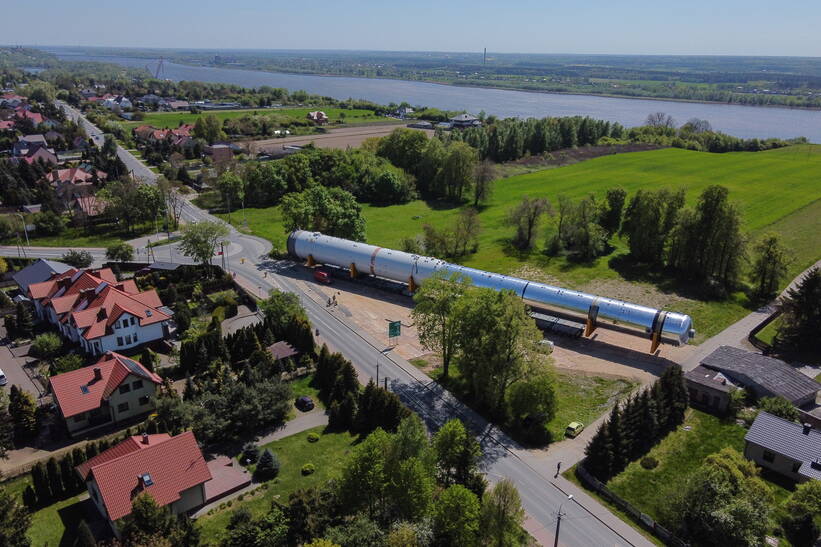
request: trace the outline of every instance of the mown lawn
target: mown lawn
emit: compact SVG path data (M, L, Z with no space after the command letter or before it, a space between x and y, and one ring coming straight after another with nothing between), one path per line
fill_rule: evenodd
M505 223L507 211L524 196L545 196L555 205L560 194L578 200L591 194L602 199L607 188L620 186L628 190L628 198L640 189L686 188L688 205L693 206L702 190L713 183L726 186L742 214L744 228L753 240L766 232L780 233L794 258L790 266L790 278L821 258L817 235L821 230L821 185L817 176L821 169L821 145L802 145L764 152L715 154L677 149L669 149L604 156L572 165L501 179L495 182L493 196L480 213L481 231L478 252L462 260L465 265L502 273L515 273L523 267L543 278L570 288L595 291L601 282L621 283L649 295L624 297L645 305L660 306L692 315L698 335L696 342L712 336L754 308L742 291L723 301L705 300L700 287L678 283L657 271L634 268L626 258L627 243L618 237L611 241L614 248L610 254L587 263L577 263L562 257L548 257L542 251L546 237L540 234L537 250L527 253L518 252L508 244L512 231ZM425 223L440 227L453 224L460 210L448 203L418 201L387 207L363 205L368 242L392 248L400 247L402 239L420 234ZM277 248L284 249L286 237L278 207L246 210L248 231L270 240ZM555 229L553 218L543 229L544 234ZM232 215L232 223L241 228L241 215Z
M310 375L298 378L290 382L291 387L294 400L302 396L310 396L317 408L324 408L324 405L318 396L319 390L316 388L310 385L313 379L313 375Z
M106 225L87 229L82 227L68 226L59 235L40 235L33 231L29 231L29 241L32 246L77 248L86 247L104 247L149 234L154 233L155 227L154 222L146 222L134 227L133 232ZM17 243L16 237L6 239L3 243L10 245ZM25 245L25 235L20 233L20 242ZM12 226L20 226L19 217ZM158 225L162 228L162 222Z
M690 409L684 425L671 433L652 449L648 454L658 460L659 464L655 469L645 470L638 461L633 462L621 473L609 481L607 485L609 489L656 519L660 517L661 512L677 494L681 492L689 476L702 464L705 457L727 447L743 452L746 429L732 421L727 421L694 409ZM684 426L689 426L691 430L685 430Z
M231 507L224 507L213 514L200 517L197 521L197 526L201 529L203 542L212 545L217 545L225 535L231 515L240 505L248 508L256 518L262 515L269 509L273 500L287 504L289 494L299 489L303 489L321 485L341 470L343 464L355 441L355 437L348 432L334 433L323 433L324 427L317 427L265 445L269 449L276 454L281 464L279 476L275 479L266 483L267 487L241 501L233 500ZM301 475L301 467L307 463L313 463L316 468L315 473L305 476ZM308 442L307 438L310 432L320 433L320 440L314 443Z
M596 376L585 376L558 372L556 376L556 387L557 405L555 417L546 425L551 437L555 441L563 440L565 430L568 424L573 421L578 421L588 426L636 388L639 383L624 379L614 379Z
M88 498L84 493L54 503L45 507L40 508L32 513L32 520L28 535L32 545L36 547L44 546L73 545L76 534L76 529L79 524L86 516L81 498ZM23 492L27 486L31 484L31 479L29 473L1 483L0 487L4 488L22 503Z
M329 118L329 126L333 126L337 122L348 124L362 123L387 120L384 116L378 116L372 110L358 109L324 108L319 107L315 108L283 108L206 111L196 114L188 112L158 112L146 113L143 120L132 122L121 122L124 127L130 128L142 125L150 125L160 128L176 128L182 123L195 123L197 118L208 115L214 115L220 122L249 115L274 115L281 116L284 121L295 120L304 121L309 112L319 110L324 111Z

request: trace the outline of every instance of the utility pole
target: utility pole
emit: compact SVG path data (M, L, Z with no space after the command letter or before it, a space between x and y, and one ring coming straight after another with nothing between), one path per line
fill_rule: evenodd
M376 368L376 383L378 387L379 381L379 357L377 357Z
M567 496L567 500L562 501L559 506L557 513L556 530L554 541L554 547L558 547L559 542L559 538L560 526L562 517L566 515L562 510L565 501L570 501L573 499L573 495L571 494Z
M17 213L15 214L21 218L21 222L23 226L25 235L26 242L26 246L30 246L28 234L27 229L23 215L21 213Z

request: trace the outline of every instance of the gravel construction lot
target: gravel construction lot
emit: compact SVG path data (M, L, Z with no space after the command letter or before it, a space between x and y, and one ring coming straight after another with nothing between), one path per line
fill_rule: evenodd
M364 140L374 137L383 137L398 128L405 128L407 124L401 123L400 124L365 126L367 127L350 127L331 129L325 134L268 139L248 142L249 151L253 154L264 152L271 153L282 150L286 145L297 146L302 146L312 143L319 148L332 148L341 149L352 148L360 146ZM435 132L431 130L421 130L431 136Z
M588 338L573 339L548 333L545 337L554 342L553 359L557 368L584 375L593 375L632 379L642 384L651 383L670 364L684 361L693 350L693 346L678 347L664 343L655 354L649 354L650 342L649 337L631 334L627 331L608 329L604 323ZM297 266L293 271L308 293L313 293L323 302L336 295L336 304L332 310L351 321L374 338L382 341L405 359L430 358L429 352L420 345L411 315L412 301L410 297L358 283L336 278L331 285L317 283L309 277L308 270ZM394 340L387 339L387 322L397 320L402 322L401 336Z

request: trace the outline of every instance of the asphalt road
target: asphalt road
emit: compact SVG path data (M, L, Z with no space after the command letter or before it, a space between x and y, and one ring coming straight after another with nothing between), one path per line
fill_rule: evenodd
M568 501L566 494L547 477L540 474L516 453L520 449L515 443L405 360L386 351L381 345L330 312L302 291L294 279L305 275L298 266L286 261L276 262L266 257L272 246L268 241L241 233L229 226L230 232L226 256L228 269L236 273L239 280L252 291L256 288L262 296L272 288L297 293L321 339L354 363L358 370L366 376L376 377L378 362L380 381L387 376L389 386L409 407L418 412L433 431L450 418L461 417L479 437L484 452L483 469L492 482L508 477L516 484L528 515L553 535L556 529L557 513L561 507L563 516L557 544L575 546L651 545L643 536L599 505L588 510L575 499ZM118 154L135 177L147 183L156 183L156 175L124 149L119 148ZM72 119L80 118L87 132L100 146L103 142L102 133L70 107L62 105ZM186 221L219 220L187 202L182 216ZM42 249L28 248L29 256L59 257L68 249ZM167 247L154 248L156 256L163 257ZM16 256L16 247L0 248L0 255L9 250Z

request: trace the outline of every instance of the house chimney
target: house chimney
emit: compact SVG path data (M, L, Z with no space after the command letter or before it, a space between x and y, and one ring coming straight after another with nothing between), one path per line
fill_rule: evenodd
M808 423L804 423L803 426L803 434L805 435L809 435L809 434L812 429L812 425Z
M142 436L142 444L148 445L149 443L149 436L147 433L143 433Z
M98 367L94 367L93 371L94 373L94 380L97 381L102 380L102 376L101 369Z

